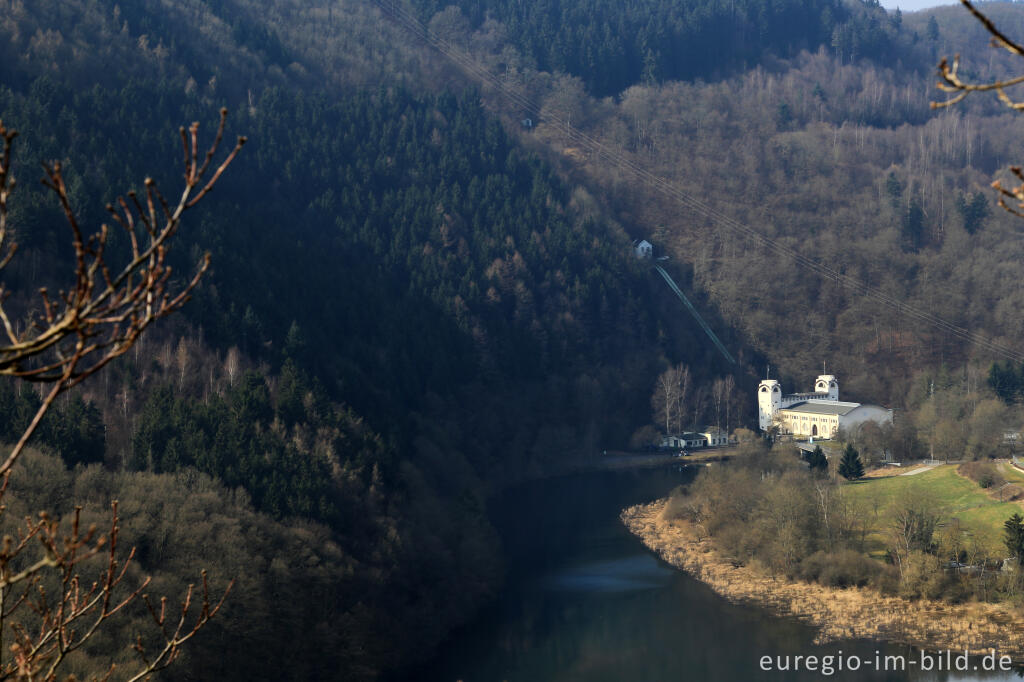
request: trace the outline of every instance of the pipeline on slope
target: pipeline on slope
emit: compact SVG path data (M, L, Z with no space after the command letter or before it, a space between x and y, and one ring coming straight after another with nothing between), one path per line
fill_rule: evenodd
M735 360L717 336L677 285L667 271L661 265L654 265L655 268L673 291L682 301L701 327L724 357L731 364L736 364Z
M1024 362L1024 353L999 343L972 329L959 326L925 310L911 305L903 299L820 262L785 244L767 236L712 207L640 165L615 148L606 146L602 141L573 126L568 119L563 119L555 113L547 113L545 118L565 129L567 139L575 142L656 190L699 214L711 219L717 227L727 229L773 252L791 259L803 267L891 308L902 317L922 322L1016 362ZM484 85L493 87L525 113L540 118L540 105L524 95L502 78L478 64L470 54L431 33L425 24L416 17L397 0L372 0L384 13L415 36L431 46Z

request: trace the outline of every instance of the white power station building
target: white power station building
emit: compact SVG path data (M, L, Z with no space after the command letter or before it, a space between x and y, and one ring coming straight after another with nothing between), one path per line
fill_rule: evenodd
M834 375L818 375L813 393L784 394L780 383L776 380L767 379L759 383L758 392L759 424L762 431L768 432L773 426L779 426L779 433L802 437L832 438L838 429L842 428L847 431L867 421L880 423L892 423L892 410L876 405L840 401L838 383Z

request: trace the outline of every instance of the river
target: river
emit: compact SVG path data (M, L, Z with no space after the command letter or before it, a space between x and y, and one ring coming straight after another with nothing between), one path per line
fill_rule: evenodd
M617 516L623 507L661 497L693 476L693 470L669 466L645 470L580 474L533 482L509 490L492 505L494 522L504 543L507 572L504 590L474 621L452 634L433 660L416 671L410 680L484 682L538 682L699 681L746 682L758 680L1019 680L1017 673L977 673L987 661L975 658L968 660L968 672L938 672L940 660L909 647L853 640L814 646L814 630L794 619L776 617L759 608L730 604L699 582L662 563L622 526ZM800 672L778 670L782 665L796 666L793 656L819 656L810 672L805 658ZM848 668L859 662L859 671L839 671L840 657ZM771 670L762 670L762 656L771 656ZM832 675L823 669L830 655ZM932 672L921 671L931 662Z

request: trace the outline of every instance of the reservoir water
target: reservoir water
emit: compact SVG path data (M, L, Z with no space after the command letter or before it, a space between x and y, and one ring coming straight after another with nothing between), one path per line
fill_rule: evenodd
M492 505L494 520L504 544L507 573L503 591L475 620L453 633L434 659L416 671L409 679L443 682L521 682L715 681L732 682L800 680L1020 680L1018 672L982 673L984 660L973 658L966 672L936 672L941 662L910 647L853 640L814 645L814 629L791 618L779 618L755 607L730 604L697 581L661 562L621 525L617 515L623 507L661 497L691 478L694 470L666 467L636 471L582 474L528 483L508 491ZM777 670L796 656L818 656L814 671ZM762 670L762 656L772 657L772 670ZM858 671L839 670L840 656L847 667L859 663ZM831 660L831 675L824 668L824 661Z

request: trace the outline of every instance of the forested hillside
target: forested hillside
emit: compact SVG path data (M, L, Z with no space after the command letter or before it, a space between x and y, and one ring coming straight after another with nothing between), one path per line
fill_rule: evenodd
M213 2L180 16L156 2L122 9L110 3L11 4L1 24L5 47L0 118L18 131L15 174L29 180L39 159L63 159L73 204L86 225L104 220L103 205L148 176L173 189L179 125L196 119L210 131L218 105L230 106L230 130L248 135L245 153L187 225L172 256L182 278L204 249L212 252L214 267L179 321L148 336L126 357L49 414L37 441L69 465L93 465L68 472L46 458L30 460L22 503L65 511L79 501L98 514L106 497L121 497L126 541L138 543L140 570L156 572L161 585L180 585L203 565L222 583L233 576L239 584L218 620L171 675L292 678L370 677L420 657L496 588L500 575L499 553L485 515L487 491L528 475L558 471L610 444L623 444L647 418L650 383L664 359L694 361L703 377L717 370L710 352L685 325L660 321L649 271L633 257L628 236L604 214L601 204L511 137L469 88L434 95L391 79L353 87L337 63L318 85L317 70L241 6ZM57 284L72 258L58 208L44 189L22 180L11 202L11 220L22 248L5 284L16 292ZM0 395L8 439L15 438L40 399L28 386L8 384ZM58 477L66 494L33 498L37 477ZM245 528L241 554L216 551L233 529ZM102 664L104 650L96 648L78 669ZM125 64L123 74L100 68L100 63ZM81 481L107 481L83 494Z
M490 71L497 86L486 91L491 105L517 120L525 115L537 116L528 138L543 145L604 190L610 205L634 237L648 237L681 268L686 286L705 292L722 317L767 359L789 388L799 389L823 362L843 378L844 396L900 407L905 425L930 447L952 452L972 439L970 421L979 401L994 397L982 379L1002 356L990 346L950 333L950 327L963 329L1018 353L1024 293L1021 288L1019 221L996 208L989 186L1024 155L1012 132L1020 119L994 98L973 97L951 109L932 111L928 102L945 98L928 75L942 56L963 55L960 74L972 81L1016 75L1020 68L1001 50L986 50L986 31L963 10L951 7L905 17L893 12L884 25L897 56L878 50L847 54L837 33L831 44L786 60L766 56L758 66L725 78L634 85L613 98L597 99L586 92L587 74L541 73L509 57L520 54L517 40L487 22L459 45L475 58L475 69ZM1021 11L1011 4L991 3L984 9L1010 36L1024 33ZM960 393L968 402L932 400L920 387L943 384ZM687 200L666 197L643 172L669 181ZM729 225L735 219L774 245L770 250ZM920 451L916 435L895 448L909 457ZM431 27L440 37L452 10L432 18ZM849 10L877 18L880 8L852 4ZM942 318L941 326L920 321L921 312ZM788 251L818 265L801 264L778 251ZM864 294L866 286L882 292L880 298ZM998 422L978 413L978 424ZM1009 425L1019 418L1009 414L999 417Z
M891 30L902 60L876 59L873 51L852 60L833 44L786 60L766 59L746 72L716 81L670 82L629 87L614 100L590 97L575 77L508 69L507 49L516 49L515 40L494 44L483 27L466 44L480 67L504 78L504 92L493 92L494 104L519 117L524 107L507 90L531 97L541 115L532 135L602 186L624 225L635 226L634 236L647 236L681 262L725 318L795 386L824 361L844 378L848 395L909 407L912 379L945 366L984 374L998 356L864 295L772 251L753 248L742 234L661 194L578 135L567 135L566 121L614 153L671 183L686 195L840 274L878 288L893 298L1016 349L1022 309L1018 222L995 207L987 186L1024 154L1012 131L1020 120L994 99L973 98L950 110L931 111L929 101L944 98L927 74L944 54L965 53L961 72L970 79L1012 74L1012 61L984 47L983 32L965 12L946 7L932 15L891 16ZM1021 28L1018 8L995 3L990 12L1011 34Z
M766 57L786 57L824 45L833 45L840 56L849 60L868 55L882 59L896 59L902 52L895 38L899 25L877 6L827 0L770 2L751 0L722 2L715 0L647 0L625 4L607 1L518 3L508 0L492 0L487 2L415 0L422 19L443 39L464 43L471 29L479 29L513 44L518 54L504 53L513 68L527 66L544 71L569 73L582 79L592 96L613 96L632 85L682 79L716 78L739 69L752 67Z
M541 115L473 82L364 3L228 0L189 3L9 0L0 15L0 119L20 130L11 218L22 248L4 284L18 292L54 283L71 259L58 207L32 182L40 159L63 159L75 208L93 226L104 218L103 205L149 175L172 189L180 147L177 126L196 120L211 130L220 105L231 109L230 130L250 137L243 155L185 227L173 256L179 278L208 249L215 268L177 322L163 327L49 416L23 479L17 504L67 510L79 500L96 514L113 495L125 501L126 541L140 543L140 565L168 586L182 583L204 561L216 578L240 580L223 616L170 674L193 677L368 678L421 657L500 584L500 554L485 514L489 491L521 478L562 469L607 446L621 445L650 419L650 387L665 363L689 362L699 385L733 370L742 392L749 387L748 366L727 370L630 248L630 238L650 237L744 363L780 367L791 388L825 361L857 398L918 407L931 400L920 388L937 373L941 392L988 369L993 357L746 244L564 137L567 121L727 214L837 269L1009 344L1020 338L1024 295L1018 224L992 209L984 189L1005 164L1024 159L1013 116L984 101L935 116L928 72L939 54L965 50L971 24L949 11L903 18L861 3L546 3L524 14L515 3L414 4L436 34L470 51L479 64L537 104ZM38 398L27 386L0 387L6 439L14 437ZM106 659L100 649L80 669Z
M985 117L968 110L929 114L927 84L910 82L892 72L867 65L839 66L828 55L805 56L784 73L757 71L724 83L704 86L685 84L627 91L620 106L595 108L590 129L616 140L655 171L766 236L837 271L878 287L903 301L1013 346L1020 332L1019 224L994 206L986 188L1002 169L1024 153L1010 133L1018 122L1010 112ZM974 357L987 368L994 356L844 287L770 251L745 249L741 237L636 185L615 197L636 222L661 226L656 242L670 245L691 265L695 280L709 292L726 318L735 324L791 378L827 360L854 394L900 404L913 372L945 363L961 367ZM610 186L616 180L595 164L595 174Z

